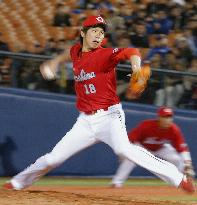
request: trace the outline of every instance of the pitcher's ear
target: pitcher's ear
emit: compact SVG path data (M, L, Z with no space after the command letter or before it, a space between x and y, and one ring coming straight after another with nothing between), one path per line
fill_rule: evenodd
M83 36L84 38L85 34L83 30L82 28L80 32L82 38Z

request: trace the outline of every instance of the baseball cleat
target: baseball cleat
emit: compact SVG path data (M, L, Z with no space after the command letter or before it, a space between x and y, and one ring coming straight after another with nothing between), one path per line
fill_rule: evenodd
M7 183L3 184L3 188L9 190L15 190L15 189L11 182L5 182Z
M179 188L180 188L186 192L189 193L194 193L195 191L195 187L193 179L190 177L188 177L185 175L182 180L179 186Z

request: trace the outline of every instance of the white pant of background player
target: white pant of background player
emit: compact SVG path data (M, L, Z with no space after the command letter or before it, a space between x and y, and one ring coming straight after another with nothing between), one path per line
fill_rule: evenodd
M81 112L78 118L72 129L58 142L51 152L41 157L33 164L17 175L12 178L11 182L15 189L21 189L26 187L30 185L37 180L42 176L48 172L61 164L70 157L82 150L100 141L101 141L107 144L113 149L116 154L126 158L143 167L150 171L165 181L177 187L181 182L183 178L183 174L172 164L157 158L149 152L142 148L138 148L137 146L130 144L127 136L127 132L125 126L125 118L124 113L120 104L111 106L107 111L101 109L97 113L92 115L87 115Z
M183 172L184 166L184 161L180 154L169 144L165 144L162 148L157 151L151 151L151 153L155 156L165 160L173 164L177 167L180 172ZM121 187L125 181L129 178L129 176L132 171L136 166L136 164L125 158L120 158L120 164L112 180L112 184L116 186L114 187ZM141 146L139 145L138 145L139 147Z

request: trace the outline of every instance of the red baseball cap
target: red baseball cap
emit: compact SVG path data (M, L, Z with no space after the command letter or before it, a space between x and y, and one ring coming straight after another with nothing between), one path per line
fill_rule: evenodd
M82 26L85 27L89 27L94 26L100 24L105 26L106 24L105 20L100 16L91 16L87 17L87 19L83 22Z
M158 116L163 117L169 117L174 115L174 113L172 109L168 107L161 107L159 108L157 114L158 112Z

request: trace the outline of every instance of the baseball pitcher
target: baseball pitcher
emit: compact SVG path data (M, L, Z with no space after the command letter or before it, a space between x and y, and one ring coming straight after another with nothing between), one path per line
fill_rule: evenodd
M58 166L72 156L76 154L80 151L96 143L101 141L109 145L117 155L122 156L135 163L149 170L167 182L188 192L194 192L194 186L192 180L188 178L182 173L173 164L157 158L147 151L130 143L127 134L125 124L125 116L119 99L116 93L116 75L115 68L118 63L123 60L129 60L132 68L132 82L133 86L138 88L131 91L137 94L141 93L145 87L147 78L142 71L141 64L141 58L138 49L134 48L105 48L101 47L106 28L106 21L100 16L89 16L83 23L80 35L81 41L75 44L70 50L66 49L64 53L51 60L47 61L41 66L40 71L45 79L52 79L56 77L56 73L59 65L71 59L73 62L73 68L77 101L76 106L79 111L79 115L74 125L56 145L51 152L39 158L31 165L23 171L12 178L11 181L4 185L5 188L15 189L19 190L29 186L51 170ZM139 84L139 86L134 85Z

